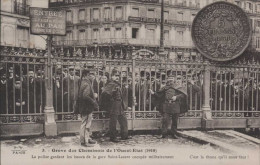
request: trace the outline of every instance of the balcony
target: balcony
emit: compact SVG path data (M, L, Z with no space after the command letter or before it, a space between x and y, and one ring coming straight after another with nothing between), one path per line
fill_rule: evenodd
M22 15L27 16L29 16L29 7L31 6L24 4L26 3L20 3L15 1L14 6L14 14Z
M151 18L137 17L129 16L128 19L128 21L141 22L156 23L160 23L161 21L161 19L157 18ZM167 19L166 18L164 22L167 24L182 25L187 26L191 26L192 22L190 21L182 21Z
M118 3L127 2L134 1L138 2L149 3L159 3L159 0L76 0L72 1L68 0L63 0L62 2L58 1L54 2L49 2L49 6L52 7L58 7L62 5L80 4L87 3L93 4L97 3L101 3L106 2L104 3L115 2L120 2Z
M113 20L110 18L104 18L104 22L109 22Z
M106 38L104 39L95 39L77 40L62 40L54 42L55 46L93 46L93 43L97 43L99 45L104 45L102 46L109 45L120 44L125 45L129 45L146 46L159 47L160 43L160 40L158 39L139 39L127 38L129 39L121 38ZM180 47L194 47L192 41L179 41L169 40L165 40L163 44L167 47L175 47L173 46Z
M131 21L140 22L144 21L144 18L140 17L136 17L130 16L128 17L128 21Z

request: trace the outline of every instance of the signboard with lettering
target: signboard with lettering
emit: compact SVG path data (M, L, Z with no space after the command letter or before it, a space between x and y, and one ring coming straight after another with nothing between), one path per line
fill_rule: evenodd
M56 9L41 8L31 7L30 10L30 21L31 33L34 34L54 35L65 35L66 33L66 16L65 11Z
M226 2L217 2L209 5L200 10L194 19L192 26L192 39L199 52L208 58L217 61L227 61L235 58L242 54L249 44L252 35L250 23L248 18L245 12L239 7L233 4Z

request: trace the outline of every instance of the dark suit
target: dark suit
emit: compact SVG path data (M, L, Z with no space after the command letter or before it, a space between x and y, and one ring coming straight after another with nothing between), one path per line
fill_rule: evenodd
M127 108L127 95L126 88L121 88L121 86L118 82L114 81L110 81L105 87L104 90L101 95L100 105L101 109L106 111L109 113L110 117L109 129L110 131L110 139L115 139L116 137L116 127L117 121L119 121L121 133L121 138L125 140L128 136L128 132L127 119L124 112Z
M78 95L78 91L80 80L81 79L77 76L74 76L72 79L71 76L68 76L64 78L63 81L64 97L63 95L64 101L64 112L69 112L73 111L73 106L74 102L76 99Z
M62 104L65 104L62 101L62 81L60 80L55 80L54 78L53 83L53 104L55 111L59 113L62 112ZM62 119L62 115L58 115L58 119L60 120Z

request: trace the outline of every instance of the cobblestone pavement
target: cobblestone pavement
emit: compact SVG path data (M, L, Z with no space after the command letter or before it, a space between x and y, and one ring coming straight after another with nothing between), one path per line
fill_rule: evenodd
M250 165L259 165L259 146L250 142L244 141L240 146L245 150L242 152L228 151L216 145L210 145L210 143L198 143L189 138L182 137L178 139L173 139L169 137L164 139L158 139L158 135L147 135L135 135L130 139L116 143L110 142L108 137L97 138L97 144L91 147L87 147L79 145L79 135L69 136L58 136L54 138L37 137L12 140L1 140L1 157L2 165L11 164L10 160L17 161L21 164L35 163L40 164L59 164L84 163L87 156L91 157L88 161L93 162L90 164L100 163L100 160L104 160L107 164L113 164L125 160L123 164L131 163L140 164L146 163L153 164L199 164L218 164L220 163L229 165L231 163L236 165L250 163ZM231 142L230 145L236 145L234 149L242 142L228 135L220 134L222 133L213 131L206 133L213 139L223 142ZM236 158L229 159L230 156L235 156ZM67 160L66 156L73 156ZM194 134L197 132L185 131ZM94 155L99 157L94 159ZM127 156L131 156L131 158L126 158ZM200 131L197 131L198 136ZM53 159L50 158L54 155ZM23 151L26 153L21 153Z

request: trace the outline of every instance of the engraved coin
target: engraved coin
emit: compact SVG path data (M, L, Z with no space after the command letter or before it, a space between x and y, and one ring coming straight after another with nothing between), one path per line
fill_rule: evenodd
M235 58L242 54L248 46L251 39L251 28L249 20L245 12L239 7L233 4L226 2L217 2L209 5L200 10L194 19L192 26L192 39L199 52L208 58L217 61L227 61Z

